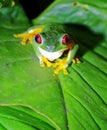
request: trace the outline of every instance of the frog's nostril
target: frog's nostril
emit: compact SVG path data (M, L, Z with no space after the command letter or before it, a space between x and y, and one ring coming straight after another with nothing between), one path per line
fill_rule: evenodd
M51 45L49 46L47 46L47 51L49 52L53 52L53 51L55 47L56 46Z

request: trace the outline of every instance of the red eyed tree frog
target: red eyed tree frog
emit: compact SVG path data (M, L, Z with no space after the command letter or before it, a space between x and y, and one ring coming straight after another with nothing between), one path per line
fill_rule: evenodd
M67 68L72 62L75 63L79 63L79 61L76 57L75 59L74 57L78 49L78 44L75 44L75 42L72 37L66 26L67 25L55 24L51 23L53 24L49 24L41 26L30 28L27 32L20 34L15 34L14 36L18 38L23 38L22 43L23 44L25 45L27 42L29 40L33 47L40 61L40 65L43 66L55 67L55 74L58 74L62 69L65 74L68 74Z

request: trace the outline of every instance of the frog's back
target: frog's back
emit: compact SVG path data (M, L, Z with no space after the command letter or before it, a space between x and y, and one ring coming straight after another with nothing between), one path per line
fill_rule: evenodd
M64 25L63 24L51 23L47 23L49 24L45 24L45 28L44 28L43 32L63 32L61 33L65 32Z

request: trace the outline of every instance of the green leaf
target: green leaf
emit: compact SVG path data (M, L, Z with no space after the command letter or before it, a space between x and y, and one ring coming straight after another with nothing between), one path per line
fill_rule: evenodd
M61 96L62 94L56 80L57 80L50 69L46 68L41 68L37 59L34 51L31 45L29 44L25 46L20 45L21 41L13 37L13 34L25 31L30 25L24 14L22 10L19 6L15 6L17 7L3 8L0 11L1 15L0 16L0 31L1 29L0 37L1 41L0 42L0 76L0 92L1 90L0 101L1 106L0 108L1 114L0 112L1 125L9 129L11 129L11 125L12 121L10 120L14 120L13 123L16 121L21 127L22 123L23 123L27 125L27 126L23 126L23 129L28 126L30 130L29 126L31 126L36 129L45 129L49 130L58 129L61 127L66 129L66 118L64 112L64 107L62 103L63 101ZM5 107L7 106L11 106L12 105L17 106L19 110L11 109L15 107ZM9 123L5 125L5 122L9 122ZM59 117L61 118L59 121ZM1 118L4 117L6 118Z
M37 20L40 22L42 21L42 23L48 22L52 21L50 22L67 23L81 24L89 27L95 31L96 32L106 33L107 36L107 4L107 3L103 1L99 0L95 0L97 1L95 2L88 0L76 0L78 1L72 0L57 0L38 17L38 19L35 19L34 22L35 23L37 23Z
M70 19L67 22L69 22L68 26L80 47L77 55L78 55L82 63L78 64L73 64L68 68L69 74L65 75L61 72L57 77L53 72L52 68L44 68L40 67L39 62L31 45L29 43L25 46L21 45L21 38L20 40L13 37L13 34L21 33L27 30L31 25L25 15L21 7L19 6L4 8L0 9L0 130L13 130L11 129L20 130L32 130L36 129L45 130L78 130L76 129L83 130L83 129L90 130L100 130L98 129L107 130L107 93L106 95L107 87L107 61L106 50L107 46L106 35L106 18L104 19L98 16L91 14L88 11L87 18L84 14L81 19L78 15L81 11L86 10L85 4L91 4L88 7L92 6L102 14L105 13L106 15L106 4L100 1L95 3L96 2L90 2L86 3L84 0L81 6L81 1L77 2L71 2L71 5L75 7L76 12L71 14L74 8L69 7L67 3L70 1L61 1L56 1L39 17L38 17L36 22L42 22L43 18L45 22L49 20L55 22L66 23L66 19ZM101 23L104 28L100 28L99 24L92 24L93 21L97 21L99 19ZM65 15L58 15L60 9L65 9ZM87 21L88 13L89 15L89 21ZM70 16L74 19L71 22ZM66 9L62 7L67 5ZM56 11L52 15L53 10ZM73 15L77 16L76 19ZM103 6L105 9L102 9Z

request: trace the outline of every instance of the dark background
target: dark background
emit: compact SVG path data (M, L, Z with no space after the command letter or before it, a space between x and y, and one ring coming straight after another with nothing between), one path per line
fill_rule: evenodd
M36 17L45 9L55 0L19 0L20 4L22 5L24 9L26 14L30 20Z

